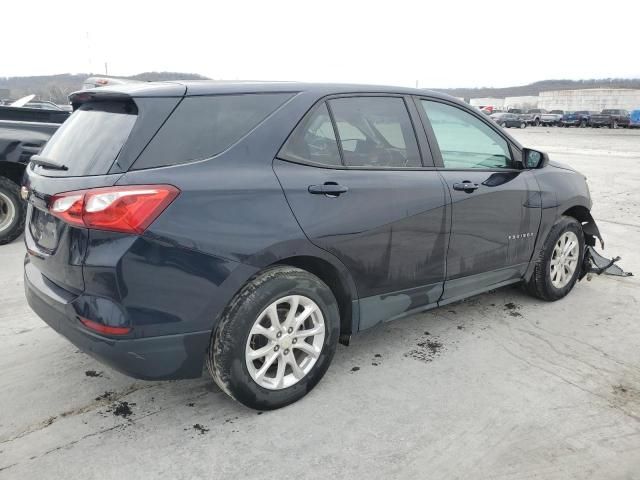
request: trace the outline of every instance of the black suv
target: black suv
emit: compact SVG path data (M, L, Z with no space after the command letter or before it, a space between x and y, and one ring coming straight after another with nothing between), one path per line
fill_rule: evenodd
M630 123L630 114L627 110L619 109L605 109L600 113L591 114L590 125L593 127L597 128L605 126L614 129L618 128L620 126L625 127L629 127Z
M538 298L554 301L568 294L582 273L585 243L593 245L599 234L590 214L591 202L585 178L568 167L550 162L545 154L524 148L483 114L450 96L418 90L387 87L290 83L234 84L190 82L124 85L80 92L71 96L75 111L28 166L23 195L29 202L26 229L25 289L30 306L52 327L82 349L124 373L144 380L199 377L205 361L215 381L227 394L255 409L281 408L305 395L325 374L339 342L348 343L350 335L387 321L456 301L494 288L522 282Z

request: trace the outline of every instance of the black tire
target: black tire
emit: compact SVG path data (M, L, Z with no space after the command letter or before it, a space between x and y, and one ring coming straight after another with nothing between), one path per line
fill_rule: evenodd
M578 278L581 269L585 246L583 233L581 224L575 219L567 216L562 216L555 224L550 231L538 257L536 261L533 274L531 278L525 285L525 289L532 295L541 299L549 301L559 300L568 294L573 288ZM568 231L572 231L577 235L579 246L579 251L578 264L569 282L562 288L556 288L551 281L551 260L554 248L561 235Z
M580 125L579 123L580 128L584 128L587 127L587 122L584 118L582 121L581 119Z
M12 181L4 177L0 177L0 210L0 241L0 245L10 243L23 233L26 214L26 205L20 197L20 187ZM8 223L3 225L3 219L7 219Z
M536 119L534 122L534 126L539 127L541 123L539 119Z
M274 266L263 271L251 279L234 297L225 309L213 334L207 357L207 366L215 382L231 397L248 407L259 410L271 410L286 406L300 399L313 389L327 371L336 350L340 327L340 317L336 300L329 287L317 277L306 271L288 266ZM287 388L276 390L264 388L254 381L249 372L245 358L245 350L251 329L261 312L277 299L294 294L306 296L317 304L323 314L325 325L325 336L322 350L311 370L296 383Z

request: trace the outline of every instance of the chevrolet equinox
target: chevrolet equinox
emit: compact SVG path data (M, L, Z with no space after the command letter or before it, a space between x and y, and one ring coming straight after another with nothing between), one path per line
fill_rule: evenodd
M451 97L418 89L328 84L169 82L111 86L71 94L74 112L29 164L22 193L27 200L25 290L30 307L49 325L81 349L121 372L144 380L200 377L205 363L216 383L230 396L254 409L272 409L288 405L308 393L326 373L339 341L347 344L351 335L384 322L443 305L505 285L520 283L532 294L548 302L565 297L585 271L585 247L601 237L590 214L591 202L585 177L568 167L550 161L545 153L525 148L480 112Z

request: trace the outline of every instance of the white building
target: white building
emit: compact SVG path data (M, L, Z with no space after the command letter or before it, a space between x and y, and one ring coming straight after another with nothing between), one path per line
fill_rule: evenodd
M618 89L598 88L594 89L564 90L540 92L539 97L538 107L549 110L556 109L569 110L589 110L598 111L608 108L617 108L629 110L640 109L640 90L636 89Z

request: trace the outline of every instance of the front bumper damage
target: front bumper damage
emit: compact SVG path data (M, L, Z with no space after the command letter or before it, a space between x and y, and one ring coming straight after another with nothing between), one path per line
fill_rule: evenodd
M590 220L582 225L585 241L585 250L579 280L590 274L594 274L599 275L604 274L624 277L634 275L630 272L626 272L614 263L619 261L621 257L617 256L611 259L602 256L595 250L596 242L596 238L599 240L601 248L604 249L604 242L597 226L592 217Z

